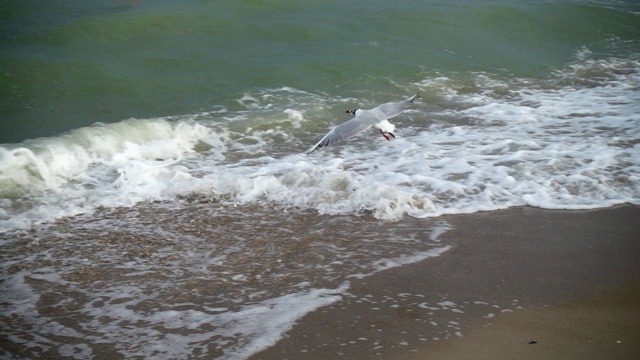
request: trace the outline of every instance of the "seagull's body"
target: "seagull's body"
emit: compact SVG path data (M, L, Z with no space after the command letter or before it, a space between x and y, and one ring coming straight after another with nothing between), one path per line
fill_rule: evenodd
M369 110L358 109L346 111L355 117L335 127L330 131L314 146L306 153L309 154L321 147L331 145L335 143L352 137L372 127L379 129L383 137L390 141L388 134L395 138L393 132L396 126L387 120L394 117L405 111L404 110L420 96L416 94L407 99L395 102L386 103Z

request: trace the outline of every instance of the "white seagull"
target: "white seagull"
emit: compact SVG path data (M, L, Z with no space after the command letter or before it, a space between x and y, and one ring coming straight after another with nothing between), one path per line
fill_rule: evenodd
M330 131L315 145L306 153L309 154L321 147L331 145L335 143L352 137L368 129L373 126L379 129L383 137L390 141L388 134L395 138L393 132L396 126L387 120L400 114L416 99L421 96L417 93L409 98L401 101L385 103L369 110L357 109L345 111L355 117L335 127Z

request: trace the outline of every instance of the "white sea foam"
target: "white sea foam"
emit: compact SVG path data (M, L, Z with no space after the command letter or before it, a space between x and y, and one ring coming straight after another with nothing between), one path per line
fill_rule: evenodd
M3 283L5 298L10 304L3 314L19 316L30 323L40 336L29 342L17 336L10 336L12 341L24 344L28 347L39 347L46 351L56 351L62 355L78 359L93 356L93 352L86 342L113 344L119 352L128 357L153 357L165 359L183 358L198 350L206 353L211 351L206 345L214 339L234 338L234 345L230 346L223 341L218 344L223 354L215 358L228 359L245 358L274 344L289 330L298 319L316 308L328 305L341 299L341 295L348 287L348 283L336 289L311 289L288 294L251 305L246 305L236 311L223 311L224 309L208 309L195 304L182 304L195 309L146 311L139 309L140 304L154 299L157 294L144 292L135 287L122 285L94 291L82 295L92 299L79 311L89 320L79 323L78 330L48 318L37 316L36 304L40 299L25 282L25 278L49 281L51 286L79 292L75 285L60 280L56 273L30 274L25 273L11 275L9 283ZM51 335L82 339L84 343L60 345L46 339ZM134 329L126 324L146 324ZM58 306L65 306L63 300ZM203 344L201 349L197 344Z
M397 139L388 142L371 132L306 157L302 151L331 125L326 116L346 101L286 88L244 95L238 102L247 109L236 112L224 110L189 117L169 119L129 120L115 124L79 129L66 135L0 147L0 190L2 194L1 229L28 228L31 224L105 207L129 206L141 201L170 200L179 197L204 197L232 204L271 202L286 208L314 209L323 214L356 214L367 210L382 219L398 219L405 216L425 217L529 205L547 208L586 209L625 203L640 204L640 91L640 65L637 61L612 59L608 61L581 60L546 80L503 79L483 73L467 79L477 91L459 91L459 80L433 76L413 85L444 105L433 111L425 102L395 119L398 126Z

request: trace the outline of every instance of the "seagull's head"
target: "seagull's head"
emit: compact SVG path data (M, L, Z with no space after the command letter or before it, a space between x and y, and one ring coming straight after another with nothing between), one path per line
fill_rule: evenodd
M345 111L345 113L349 113L353 115L353 116L357 116L357 112L361 110L359 109L353 109Z

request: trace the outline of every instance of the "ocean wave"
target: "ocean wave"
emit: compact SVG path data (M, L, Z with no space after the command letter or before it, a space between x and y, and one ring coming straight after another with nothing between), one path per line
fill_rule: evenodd
M398 137L390 143L369 133L306 157L303 151L333 125L345 120L342 108L375 106L375 101L395 100L387 94L372 94L372 98L357 102L354 96L339 97L288 88L266 89L243 94L237 101L238 109L221 108L215 111L177 118L129 120L114 124L82 128L61 136L5 146L0 149L0 191L4 197L1 216L4 229L18 228L103 207L130 206L142 201L166 201L204 199L230 204L271 203L286 209L312 209L323 214L352 214L371 213L379 219L399 219L405 216L424 217L489 210L525 205L573 209L603 207L623 203L640 204L639 167L640 91L640 64L634 59L591 60L587 55L543 80L512 78L484 73L471 73L462 78L435 74L405 88L424 92L424 101L394 120L399 126Z

